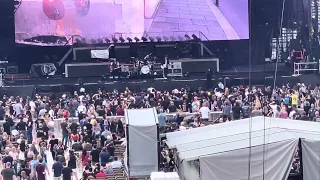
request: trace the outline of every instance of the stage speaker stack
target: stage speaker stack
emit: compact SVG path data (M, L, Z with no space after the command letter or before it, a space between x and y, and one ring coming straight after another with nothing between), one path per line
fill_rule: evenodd
M1 0L0 3L0 60L4 59L8 59L10 61L12 58L14 48L15 44L15 38L14 17L14 8L15 10L14 4L14 0Z

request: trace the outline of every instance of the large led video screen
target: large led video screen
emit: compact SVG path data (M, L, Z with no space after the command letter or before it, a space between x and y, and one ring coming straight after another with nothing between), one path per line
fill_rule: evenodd
M115 36L130 37L130 38L146 36L161 37L175 37L193 34L204 40L224 40L249 39L248 6L248 0L219 0L219 6L214 5L216 0L23 0L15 14L15 18L16 40L23 40L29 38L40 36L63 36L67 37L76 35L86 38L107 38Z

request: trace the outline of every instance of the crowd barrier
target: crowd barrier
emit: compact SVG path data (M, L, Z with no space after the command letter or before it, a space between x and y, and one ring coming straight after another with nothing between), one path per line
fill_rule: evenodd
M169 121L177 117L177 115L184 117L190 118L199 113L197 113L180 112L176 113L166 113L167 119ZM59 119L54 119L54 125L55 133L56 137L60 138L62 137L61 124L65 119L63 118L57 118ZM209 119L211 121L212 121L218 118L222 113L222 111L213 111L215 112L210 112ZM107 115L106 120L119 120L126 117L123 116L108 116ZM73 118L69 118L69 120L78 120L77 116ZM6 121L2 120L4 121L0 121L0 126L2 126L2 124ZM97 119L102 119L102 117L97 117ZM19 120L16 120L16 124L18 121ZM35 118L34 120L36 120Z
M197 113L179 112L177 113L168 113L166 114L167 118L167 120L171 120L177 117L177 115L184 117L190 117L196 115ZM57 132L61 132L61 127L60 129L61 122L65 120L64 118L57 118L59 119L54 119L54 127L56 131ZM214 120L218 118L222 113L222 111L216 111L214 112L210 112L209 120ZM123 116L108 116L107 115L106 120L120 120L122 118L126 118ZM78 118L76 117L72 118L69 118L69 120L78 120ZM60 135L61 137L61 133L55 133L59 136ZM102 119L102 117L97 117L97 119Z

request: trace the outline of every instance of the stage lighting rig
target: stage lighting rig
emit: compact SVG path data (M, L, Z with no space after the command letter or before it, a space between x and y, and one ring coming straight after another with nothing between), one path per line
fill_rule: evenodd
M124 43L125 41L125 39L121 36L119 39L121 43Z
M149 40L145 37L143 37L140 39L144 42L147 42Z
M200 41L200 37L199 39L195 34L192 34L192 38L195 40Z
M151 36L149 36L149 40L152 42L154 42L154 38Z
M106 43L110 43L112 41L108 38L105 38Z
M13 4L15 9L14 8L14 13L18 10L22 2L22 0L13 0Z
M184 36L186 40L190 40L191 39L189 35L185 34L185 36Z
M118 39L114 37L112 37L112 41L115 43L119 42L118 41Z
M131 43L132 43L133 40L129 37L127 37L128 42Z
M157 36L156 38L158 42L161 42L162 38L161 40L161 37Z
M133 39L137 42L141 41L140 40L140 39L136 37Z

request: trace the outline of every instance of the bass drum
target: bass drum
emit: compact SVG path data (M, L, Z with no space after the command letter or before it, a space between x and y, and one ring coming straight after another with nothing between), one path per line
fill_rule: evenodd
M65 8L64 4L62 0L43 0L43 4L42 2L43 7L43 11L46 16L51 20L60 20L64 18L65 14Z
M150 73L150 67L147 65L143 66L141 68L141 74L146 75Z

